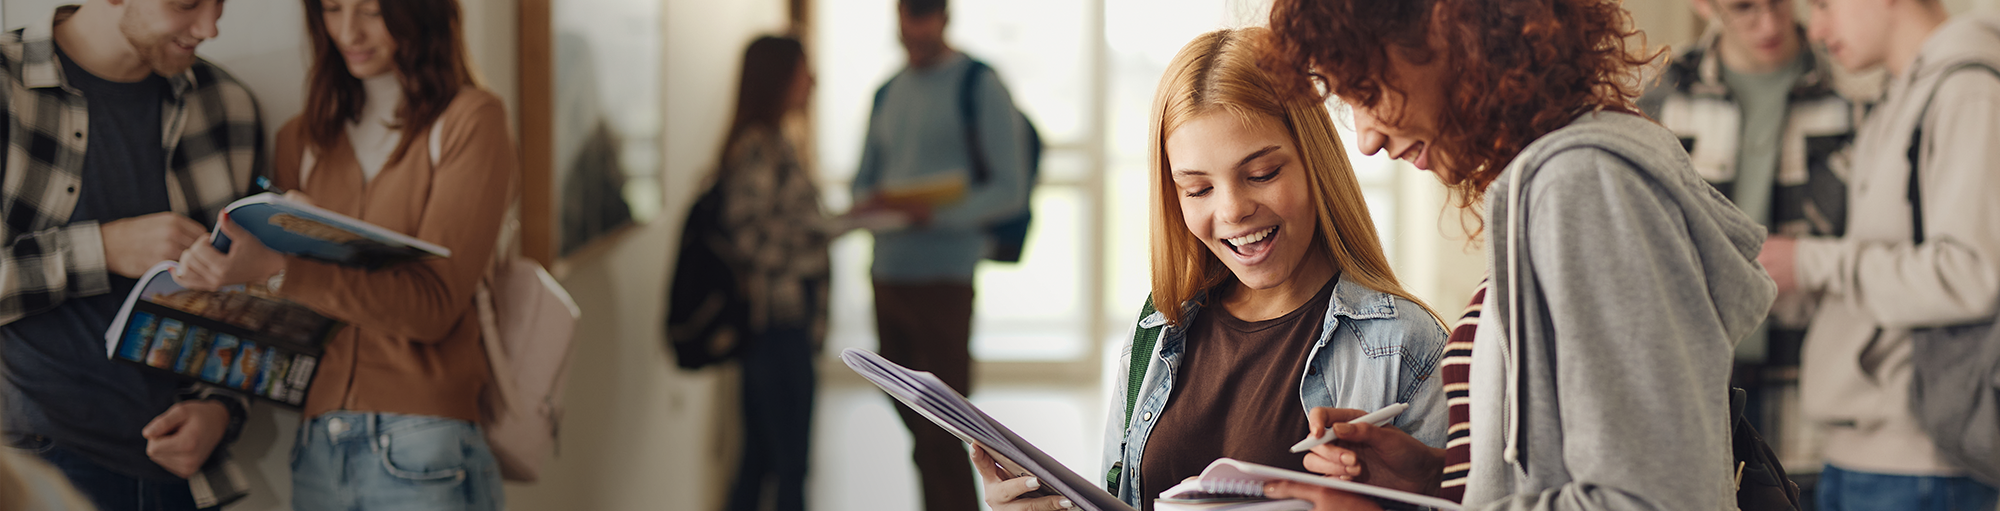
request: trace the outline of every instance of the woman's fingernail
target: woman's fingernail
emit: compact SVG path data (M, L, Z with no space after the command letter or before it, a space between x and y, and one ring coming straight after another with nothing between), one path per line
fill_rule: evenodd
M1059 501L1059 506L1064 509L1075 509L1074 503L1068 498L1064 498Z
M1039 488L1039 482L1038 478L1032 477L1028 477L1025 482L1027 487L1031 490Z

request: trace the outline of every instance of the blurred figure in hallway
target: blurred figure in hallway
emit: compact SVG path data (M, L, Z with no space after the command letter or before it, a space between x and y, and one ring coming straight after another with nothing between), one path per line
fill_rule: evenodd
M880 355L900 365L931 372L962 394L970 394L970 351L975 267L987 250L986 224L1017 214L1028 185L1028 129L1005 86L990 68L951 48L944 39L948 17L946 0L899 0L900 36L908 56L907 67L891 78L878 93L852 190L862 210L891 210L909 217L910 228L876 231L872 275ZM977 510L972 469L960 440L898 403L899 414L914 436L914 459L921 478L926 510ZM957 197L938 200L911 200L909 190L939 187L940 182ZM971 101L978 125L972 127L961 114L961 101Z
M1888 73L1887 93L1871 112L1854 139L1847 232L1841 237L1773 235L1760 258L1783 293L1816 296L1821 313L1814 317L1804 345L1800 384L1803 415L1823 428L1825 465L1816 489L1819 510L1993 510L1997 494L1992 479L1976 480L1976 466L1992 467L1994 453L1951 449L1955 435L1932 436L1933 415L1912 410L1934 410L1913 399L1913 382L1941 364L1918 338L1932 336L1928 329L1992 321L2000 291L2000 203L1992 200L2000 191L2000 16L1990 13L1950 18L1940 0L1813 0L1810 37L1825 43L1837 64L1853 72L1882 66ZM1987 381L1959 381L1951 396L1970 396ZM1945 406L1954 412L1970 408L1971 399Z
M761 510L767 482L775 481L777 511L804 511L804 496L816 379L814 361L825 336L829 271L828 237L814 172L806 166L785 125L807 106L815 82L800 42L789 37L766 37L753 41L745 51L733 120L723 146L713 185L721 188L723 232L731 234L720 253L738 255L740 282L750 306L749 333L740 354L744 443L741 464L729 494L728 511Z
M1846 167L1835 168L1854 132L1854 105L1837 93L1833 62L1809 47L1792 0L1689 0L1696 12L1710 23L1708 31L1670 63L1661 79L1640 99L1640 109L1674 132L1690 155L1697 172L1770 233L1792 236L1841 236L1846 222ZM1759 431L1779 435L1786 429L1766 423L1776 415L1765 411L1766 398L1791 385L1763 383L1766 367L1794 367L1814 303L1802 295L1791 295L1777 302L1765 324L1738 345L1731 383L1750 392L1745 414Z

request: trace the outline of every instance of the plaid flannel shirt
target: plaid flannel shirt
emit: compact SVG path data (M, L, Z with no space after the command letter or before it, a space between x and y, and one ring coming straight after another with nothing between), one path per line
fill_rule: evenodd
M5 253L0 255L0 324L8 324L32 314L49 310L68 299L108 293L111 286L98 222L68 222L78 201L89 124L85 98L65 80L54 50L53 28L76 11L73 6L58 9L49 20L0 35L0 73L6 74L0 93L6 104L4 166L0 166L0 234L4 234ZM167 189L172 210L212 227L222 207L248 193L254 176L267 166L258 108L249 90L219 67L199 58L189 70L168 78L172 90L162 106Z

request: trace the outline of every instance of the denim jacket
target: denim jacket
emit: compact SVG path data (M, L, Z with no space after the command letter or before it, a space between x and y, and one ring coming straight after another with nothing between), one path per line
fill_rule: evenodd
M1447 336L1441 325L1426 311L1411 301L1367 288L1344 277L1336 284L1299 388L1300 407L1308 411L1315 406L1373 410L1401 401L1411 407L1391 423L1431 447L1443 447L1448 425L1447 406L1439 378L1432 377L1439 366ZM1156 312L1139 319L1137 329L1165 328L1154 348L1129 425L1125 405L1129 378L1117 378L1112 387L1103 453L1107 490L1137 509L1143 499L1139 468L1148 438L1170 396L1187 341L1186 329L1166 324L1164 315ZM1201 295L1183 304L1183 318L1194 318L1200 311ZM1117 367L1130 371L1131 346L1129 336ZM1300 439L1306 435L1307 424L1299 424ZM1291 443L1292 438L1273 440Z

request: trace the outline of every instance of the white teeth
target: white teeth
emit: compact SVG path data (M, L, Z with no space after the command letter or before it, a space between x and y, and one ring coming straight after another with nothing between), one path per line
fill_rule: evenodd
M1277 229L1274 226L1261 231L1247 235L1234 238L1225 239L1226 242L1235 247L1238 247L1263 240L1270 235Z

